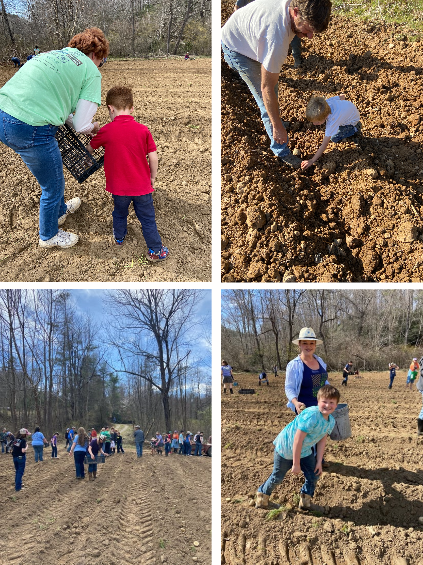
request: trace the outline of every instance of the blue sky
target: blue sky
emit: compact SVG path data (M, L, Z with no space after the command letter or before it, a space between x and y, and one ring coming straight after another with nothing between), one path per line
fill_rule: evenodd
M192 319L194 328L192 337L194 341L192 349L192 358L200 360L199 365L203 367L206 372L211 374L211 290L207 289L198 291L201 297L193 314ZM98 327L108 327L110 318L108 306L104 301L105 296L108 291L101 289L89 289L75 290L68 290L74 300L74 305L81 315L88 314ZM198 324L201 320L203 324L200 332Z

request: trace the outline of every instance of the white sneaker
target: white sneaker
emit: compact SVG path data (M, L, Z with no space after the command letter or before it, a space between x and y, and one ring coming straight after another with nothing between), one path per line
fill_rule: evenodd
M69 248L75 245L79 241L79 236L75 234L68 232L59 229L57 234L53 237L48 240L44 241L40 239L39 242L39 246L43 248L48 248L52 247L57 246L61 248Z
M58 223L59 227L61 225L65 222L66 218L69 213L73 213L77 210L78 210L81 204L81 200L78 196L66 202L67 209L65 213L58 219Z

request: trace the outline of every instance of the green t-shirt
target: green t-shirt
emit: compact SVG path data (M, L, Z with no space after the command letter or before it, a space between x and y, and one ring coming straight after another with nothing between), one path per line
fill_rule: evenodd
M61 50L52 51L41 54L27 62L0 90L0 109L25 123L35 126L51 125L63 125L69 114L75 111L78 100L83 99L101 105L101 74L92 60L77 49L68 47Z

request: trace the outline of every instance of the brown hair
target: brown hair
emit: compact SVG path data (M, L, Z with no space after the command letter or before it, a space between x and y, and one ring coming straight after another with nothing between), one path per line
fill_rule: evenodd
M321 398L336 399L337 403L339 403L340 397L340 391L331 385L324 385L324 386L320 388L317 394L317 398L318 400Z
M327 117L331 112L330 108L324 97L320 96L312 96L307 105L306 110L306 119L311 122L315 121L319 121L326 120Z
M294 0L291 4L291 8L297 7L300 13L301 19L302 21L306 21L311 27L315 33L320 33L326 30L329 24L331 12L332 4L330 0Z
M107 93L106 98L106 105L110 105L114 106L118 110L123 110L132 108L134 104L133 101L133 96L131 88L123 86L115 86L110 89Z
M77 431L78 437L78 443L80 446L84 446L86 441L86 432L84 428L83 427L79 427Z
M109 53L109 43L104 34L99 28L94 27L92 28L88 28L73 37L68 43L68 47L76 48L86 55L93 54L100 59L107 57Z

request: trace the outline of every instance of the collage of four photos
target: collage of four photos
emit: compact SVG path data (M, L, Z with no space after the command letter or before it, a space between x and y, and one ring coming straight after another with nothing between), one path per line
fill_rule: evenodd
M421 97L423 90L423 3L419 0L344 2L340 0L128 0L59 2L2 0L0 7L0 439L0 503L6 535L0 537L0 565L190 565L423 565L423 285L423 220Z

